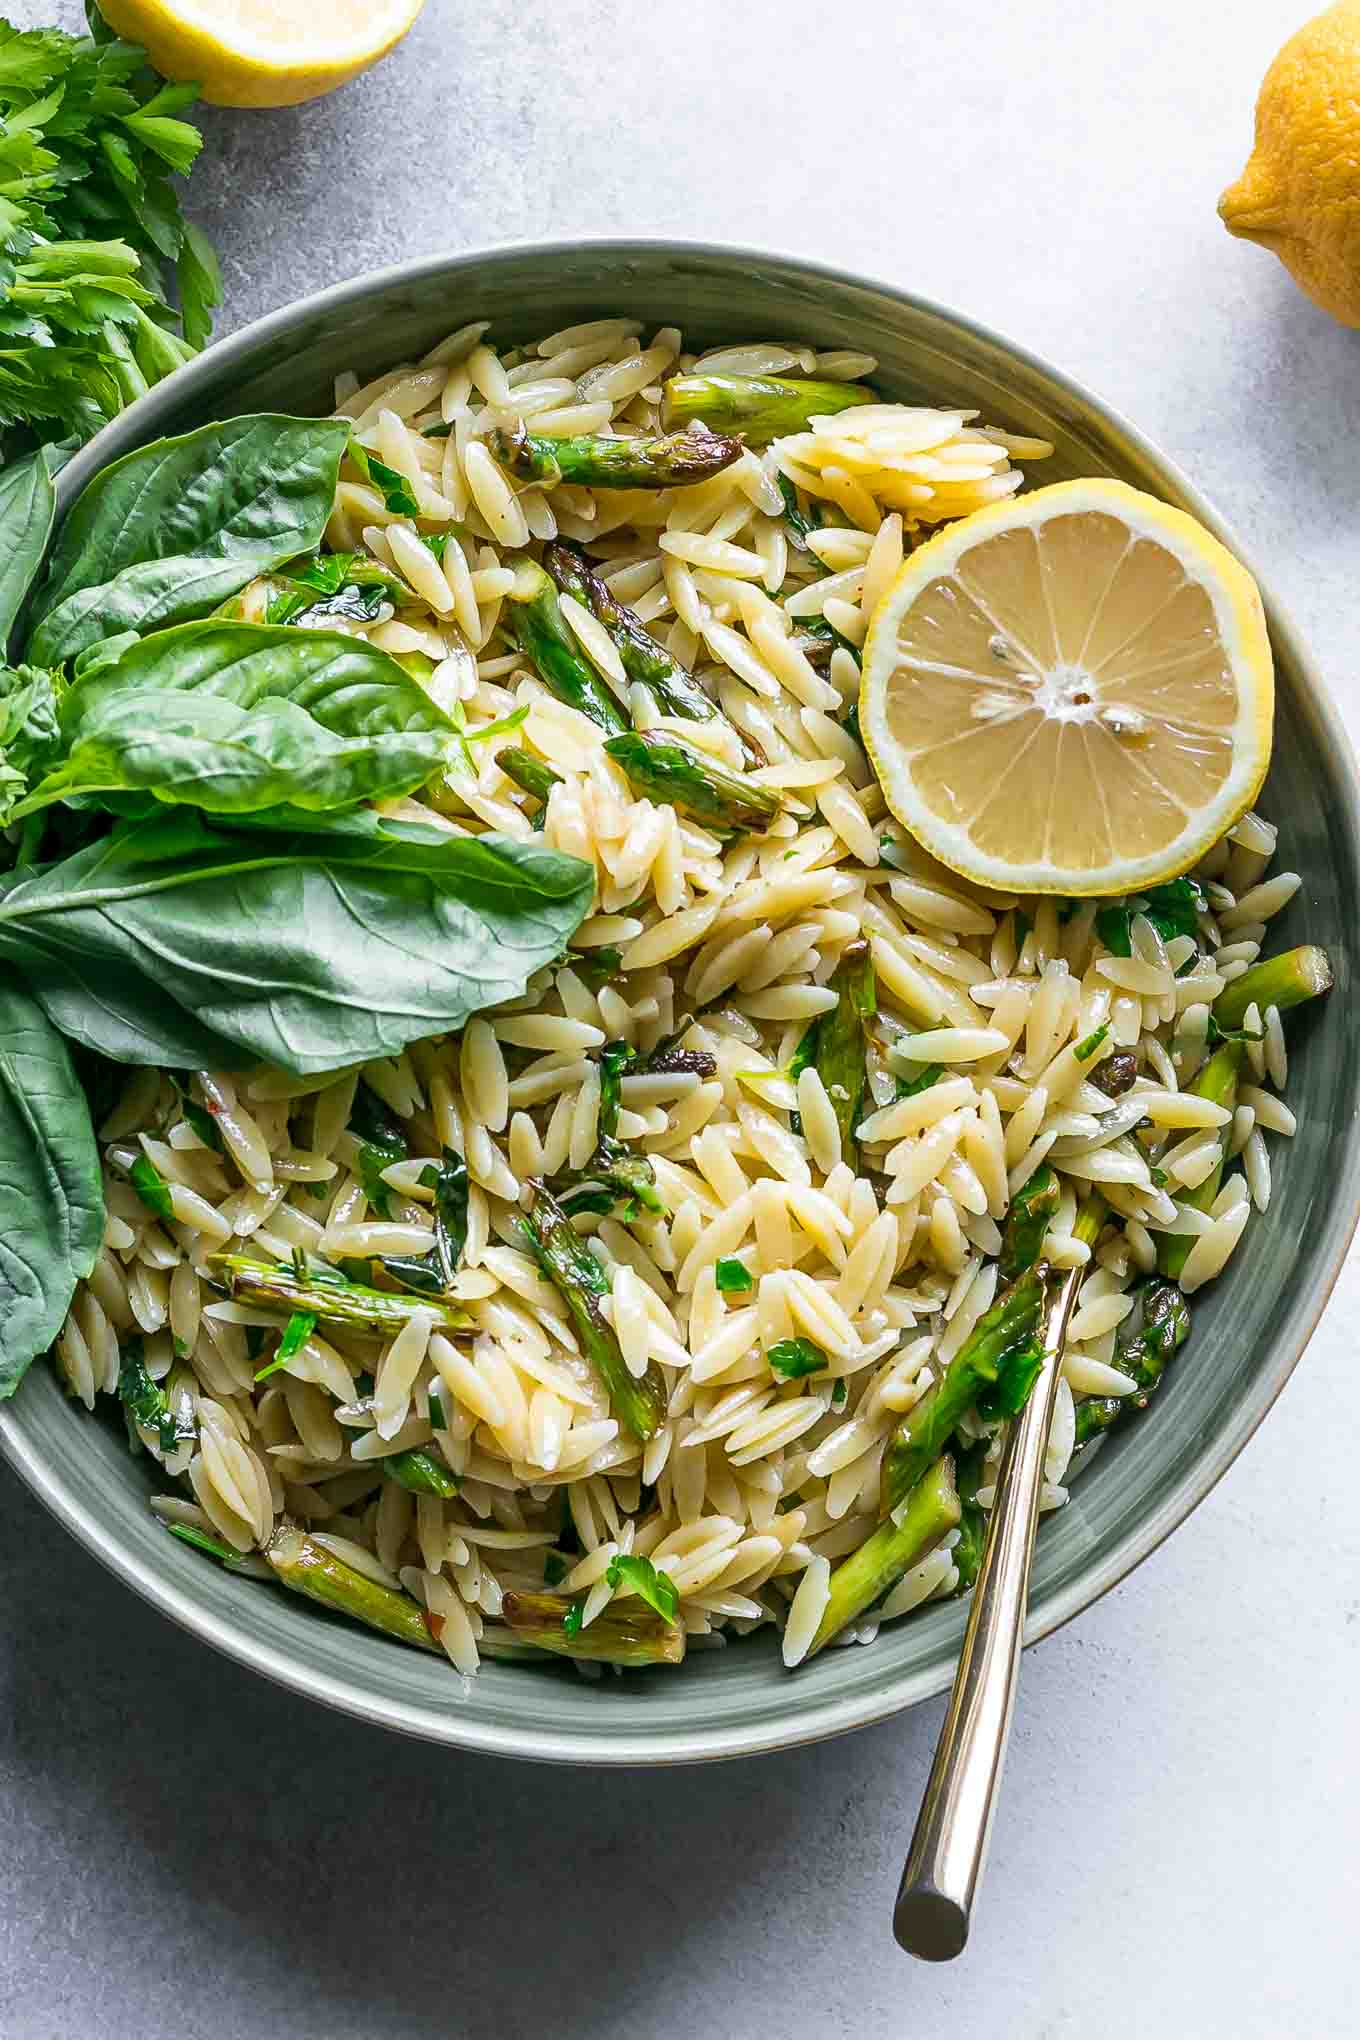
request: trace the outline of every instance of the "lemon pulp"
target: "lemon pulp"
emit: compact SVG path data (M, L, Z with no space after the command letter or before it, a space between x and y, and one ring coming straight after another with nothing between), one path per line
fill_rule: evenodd
M1121 893L1173 876L1193 862L1251 803L1268 766L1273 708L1272 664L1259 597L1250 576L1196 520L1120 483L1088 481L1053 485L963 519L910 555L875 614L865 649L860 721L890 809L939 859L983 884L1016 892Z

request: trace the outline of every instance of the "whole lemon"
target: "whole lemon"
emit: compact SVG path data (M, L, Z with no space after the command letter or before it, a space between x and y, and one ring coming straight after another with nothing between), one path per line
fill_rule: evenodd
M1241 178L1224 192L1217 208L1229 231L1275 252L1311 299L1346 325L1360 326L1360 0L1340 0L1301 28L1282 48L1264 78L1256 108L1255 147Z

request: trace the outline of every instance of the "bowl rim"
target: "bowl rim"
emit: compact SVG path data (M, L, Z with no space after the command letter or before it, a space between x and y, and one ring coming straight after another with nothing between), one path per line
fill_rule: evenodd
M310 319L346 309L383 290L437 282L508 258L713 259L739 266L775 264L817 283L869 291L995 348L1097 419L1154 473L1158 482L1233 550L1258 580L1273 639L1299 676L1307 703L1337 761L1349 832L1360 841L1360 804L1355 753L1326 686L1294 627L1227 523L1180 468L1117 410L1041 356L967 314L890 282L803 256L737 242L615 235L508 239L470 249L424 255L368 271L289 302L216 341L109 422L59 473L57 483L60 510L112 459L156 434L158 420L199 383L212 383L234 361ZM36 1496L96 1558L152 1605L197 1637L286 1689L410 1736L492 1756L607 1766L673 1764L762 1754L819 1740L888 1719L948 1689L953 1664L894 1674L871 1691L834 1696L805 1707L791 1722L714 1727L701 1722L657 1736L563 1730L541 1721L511 1726L376 1695L357 1678L330 1675L251 1635L241 1621L213 1612L142 1560L123 1553L86 1507L81 1490L44 1461L13 1402L0 1405L0 1450ZM1024 1626L1026 1647L1055 1632L1098 1600L1152 1554L1210 1493L1263 1422L1297 1365L1335 1286L1360 1217L1360 1144L1350 1146L1328 1215L1324 1255L1312 1295L1301 1301L1260 1378L1179 1485L1103 1557L1053 1593Z

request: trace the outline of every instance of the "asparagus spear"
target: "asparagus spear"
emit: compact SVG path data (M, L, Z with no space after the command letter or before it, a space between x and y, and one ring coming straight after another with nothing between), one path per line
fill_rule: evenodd
M581 1169L563 1169L548 1179L548 1187L566 1213L593 1212L605 1215L620 1205L637 1207L663 1217L668 1210L656 1187L655 1169L649 1157L613 1139L602 1137L589 1163Z
M1213 1005L1212 1018L1224 1031L1242 1027L1248 1007L1254 1003L1262 1014L1273 1004L1280 1012L1328 992L1334 979L1326 951L1314 945L1304 945L1258 962L1228 984Z
M380 1462L384 1476L413 1492L447 1499L457 1495L462 1481L434 1454L424 1448L412 1448L400 1453L388 1455Z
M502 772L523 790L546 804L554 787L563 782L563 776L546 763L518 746L509 746L496 753L496 762Z
M516 1636L544 1650L587 1661L608 1662L631 1667L682 1663L685 1653L685 1631L679 1623L665 1620L634 1599L610 1603L587 1628L568 1628L574 1603L549 1594L512 1592L503 1597L502 1618Z
M724 470L740 457L744 446L741 437L717 434L700 424L661 437L584 435L560 438L532 435L521 421L512 428L493 431L486 443L499 465L520 479L556 486L560 481L600 489L662 489L701 482Z
M547 546L542 563L560 592L571 595L594 615L611 637L629 680L645 689L663 714L695 721L727 721L723 713L692 674L649 633L632 610L616 599L605 581L577 549L559 542ZM765 762L745 737L742 748L751 764Z
M1231 1111L1235 1105L1239 1078L1245 1053L1244 1045L1235 1040L1223 1044L1205 1064L1190 1087L1191 1094L1208 1100ZM1158 1234L1158 1267L1161 1274L1174 1280L1179 1278L1193 1244L1193 1234ZM1178 1201L1200 1211L1207 1211L1217 1196L1221 1186L1224 1164L1223 1142L1220 1138L1220 1158L1207 1177L1198 1185L1181 1193Z
M332 1610L428 1652L439 1649L427 1626L426 1613L412 1597L380 1585L345 1564L295 1526L284 1523L277 1528L262 1553L281 1583Z
M861 1120L866 1082L866 1026L877 1010L876 976L867 941L856 941L846 947L828 984L838 994L838 1005L819 1016L811 1059L831 1101L840 1132L843 1159L858 1172L859 1152L855 1131ZM796 1066L804 1053L805 1035L794 1058Z
M1119 1338L1115 1365L1139 1384L1136 1393L1121 1397L1090 1397L1077 1408L1075 1443L1078 1448L1117 1422L1129 1411L1144 1410L1160 1382L1165 1367L1190 1334L1190 1310L1175 1283L1153 1281L1143 1291L1142 1323Z
M954 1479L954 1462L946 1455L929 1467L908 1493L898 1521L888 1516L863 1544L832 1571L827 1604L804 1661L809 1660L854 1619L884 1596L908 1569L929 1554L949 1531L960 1524L961 1509Z
M975 1583L980 1566L986 1533L987 1513L977 1501L977 1491L983 1483L988 1441L983 1439L958 1457L956 1482L960 1506L960 1535L953 1549L953 1559L959 1575L958 1588L959 1593L967 1592Z
M564 1210L609 1212L617 1203L638 1206L664 1216L667 1207L657 1191L654 1166L647 1155L631 1150L617 1139L623 1073L636 1059L636 1051L625 1041L606 1043L599 1056L601 1090L596 1151L584 1168L559 1170L548 1182L552 1193L559 1196Z
M439 1328L446 1330L466 1329L471 1320L457 1305L433 1297L393 1294L353 1281L323 1264L301 1260L292 1264L261 1261L242 1254L221 1254L211 1257L209 1267L220 1272L234 1297L286 1313L309 1312L319 1320L390 1338L418 1308L431 1311Z
M802 379L700 373L671 377L665 384L668 422L674 425L701 419L712 428L739 431L750 445L763 446L778 438L805 430L812 417L832 415L853 407L878 402L876 394L861 385Z
M765 831L783 810L777 793L735 775L686 744L644 730L607 737L604 748L619 763L637 794L671 805L709 827L737 831Z
M1058 1208L1061 1193L1057 1177L1046 1164L1041 1164L1013 1196L1006 1220L1000 1262L1001 1274L1011 1280L1034 1264L1038 1259L1048 1227Z
M1326 993L1334 982L1327 953L1315 945L1304 945L1253 965L1224 989L1210 1011L1216 1027L1225 1031L1240 1027L1251 1004L1263 1013L1271 1005L1282 1011ZM1245 1051L1243 1042L1233 1040L1224 1042L1204 1065L1190 1088L1194 1095L1205 1097L1229 1110L1234 1107ZM1158 1272L1174 1280L1179 1278L1194 1242L1191 1234L1161 1234L1158 1241ZM1219 1162L1200 1184L1182 1193L1179 1201L1197 1210L1207 1211L1219 1195L1225 1159L1221 1150Z
M538 566L527 562L519 571L509 597L509 618L521 649L532 662L541 678L552 691L611 735L627 731L628 722L608 688L588 664L562 616L556 592L548 575Z
M902 1419L888 1445L883 1462L880 1505L883 1515L894 1514L947 1444L963 1416L978 1400L980 1393L997 1383L1006 1362L1028 1357L1042 1311L1048 1267L1040 1261L1011 1284L980 1319L941 1377Z
M562 1295L588 1358L608 1396L613 1413L629 1433L643 1443L653 1435L662 1421L668 1397L659 1365L651 1361L641 1378L635 1378L627 1367L616 1333L600 1311L599 1301L609 1290L608 1278L550 1191L541 1183L535 1183L533 1208L518 1224L539 1267Z

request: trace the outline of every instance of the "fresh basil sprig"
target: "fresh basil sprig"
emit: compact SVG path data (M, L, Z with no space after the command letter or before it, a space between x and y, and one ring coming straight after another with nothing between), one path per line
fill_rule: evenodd
M272 626L214 620L181 625L130 641L117 658L81 665L59 708L63 757L11 812L14 820L72 795L145 790L164 803L192 805L211 813L253 812L286 804L320 812L410 793L446 764L458 741L449 717L391 656L361 640L328 631L295 632Z
M0 962L18 967L51 1020L66 1034L117 1061L175 1067L238 1066L259 1059L302 1075L396 1054L413 1040L455 1028L482 1008L522 994L529 976L558 957L594 895L591 868L579 860L501 836L453 837L434 827L383 820L369 812L216 827L184 808L128 824L58 864L19 874L0 886Z
M412 1040L456 1028L477 1010L521 994L532 974L559 959L594 897L591 867L535 844L387 820L360 803L412 791L446 764L460 732L420 685L421 672L346 634L244 623L217 613L252 582L283 569L310 609L392 589L386 571L348 556L318 555L350 429L345 421L246 416L146 447L105 469L67 514L43 585L33 588L54 514L55 448L0 477L0 630L6 640L28 603L33 633L0 664L0 829L19 819L0 848L0 973L0 1351L0 1399L56 1336L103 1237L99 1150L71 1046L93 1052L85 1066L239 1067L262 1059L301 1075L394 1055ZM449 1156L435 1174L438 1266L413 1271L416 1284L448 1280L466 1235L466 1171ZM170 1190L150 1163L137 1168L139 1192L161 1211ZM199 1134L212 1146L215 1129L195 1106Z
M129 630L142 633L203 616L259 575L319 546L331 511L339 465L350 435L347 421L264 414L233 419L139 449L104 469L82 494L61 527L47 577L33 596L34 627L27 655L36 664L57 665L107 637Z
M0 1400L12 1393L33 1355L49 1346L61 1328L77 1281L91 1272L103 1237L104 1205L99 1157L89 1112L67 1045L35 1000L7 974L0 978L0 1241Z

